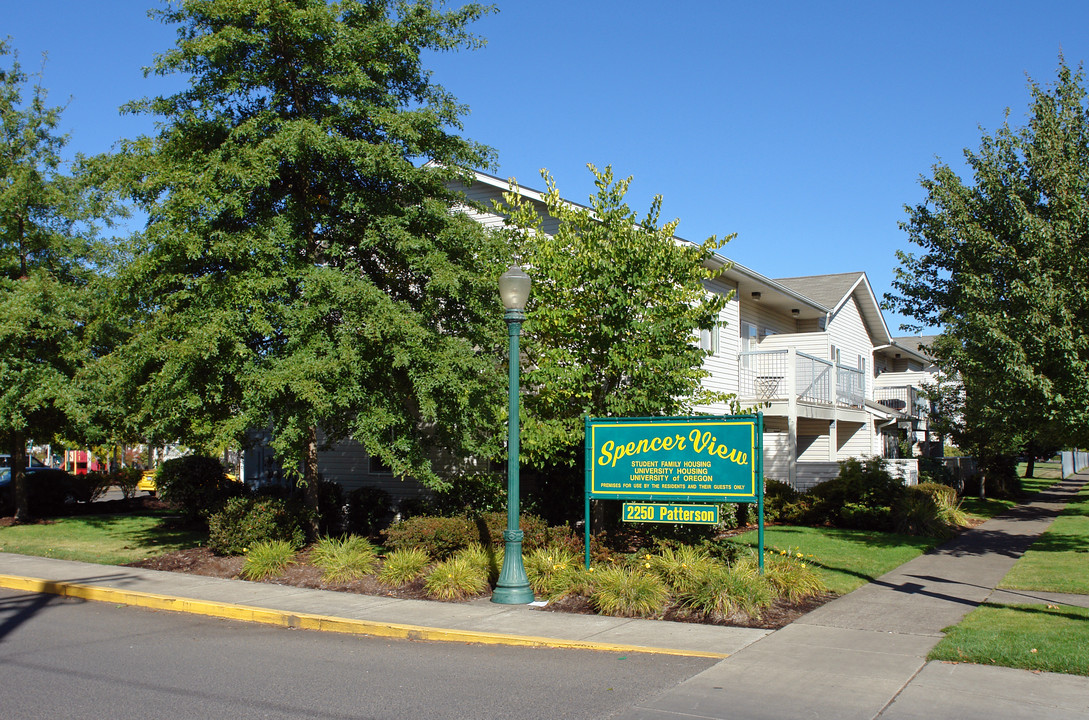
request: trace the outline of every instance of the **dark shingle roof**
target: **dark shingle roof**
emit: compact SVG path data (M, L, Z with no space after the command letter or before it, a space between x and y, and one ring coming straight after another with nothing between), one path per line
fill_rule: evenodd
M856 284L864 274L860 272L775 279L778 283L813 300L830 309L835 309Z

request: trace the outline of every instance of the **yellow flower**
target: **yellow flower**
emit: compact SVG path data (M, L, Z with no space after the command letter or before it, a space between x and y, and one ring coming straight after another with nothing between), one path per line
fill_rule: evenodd
M808 566L804 563L801 563L801 568L804 569Z
M594 567L590 567L588 571L590 572L594 572L595 568Z
M649 569L651 567L650 563L645 563L644 566L645 568Z
M803 558L804 557L802 553L798 552L800 553L797 553L797 557L799 558Z
M782 550L781 552L780 550L780 555L786 555L787 553L787 551L786 550Z

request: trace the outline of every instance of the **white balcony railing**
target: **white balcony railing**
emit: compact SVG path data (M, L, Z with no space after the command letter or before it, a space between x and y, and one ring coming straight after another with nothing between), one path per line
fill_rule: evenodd
M790 350L779 350L742 352L739 356L739 393L742 400L773 401L788 400L788 388L794 387L798 401L814 404L832 405L833 401L842 406L863 407L865 395L864 373L860 370L839 365L835 368L835 392L833 397L833 363L795 350L794 371L794 383L790 382Z
M920 395L918 389L912 386L897 386L893 387L874 387L874 398L877 403L898 411L910 417L921 418L925 411L925 404L920 401Z

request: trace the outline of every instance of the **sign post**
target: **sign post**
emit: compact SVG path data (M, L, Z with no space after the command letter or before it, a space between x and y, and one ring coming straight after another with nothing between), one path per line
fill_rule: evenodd
M764 565L763 550L764 520L763 514L762 415L643 418L586 418L585 560L588 569L590 561L590 499L619 499L655 502L756 503L758 507L759 566L762 574ZM631 518L659 522L694 522L698 520L671 520L657 518L693 517L681 511L639 510L640 515L653 512L655 518Z

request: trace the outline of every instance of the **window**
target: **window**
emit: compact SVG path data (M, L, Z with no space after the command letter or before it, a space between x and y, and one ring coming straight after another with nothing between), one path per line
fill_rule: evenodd
M757 328L754 324L747 322L740 322L741 351L744 352L755 350L758 342L758 333Z
M719 351L720 337L719 324L715 323L710 329L700 329L700 349L717 355Z

